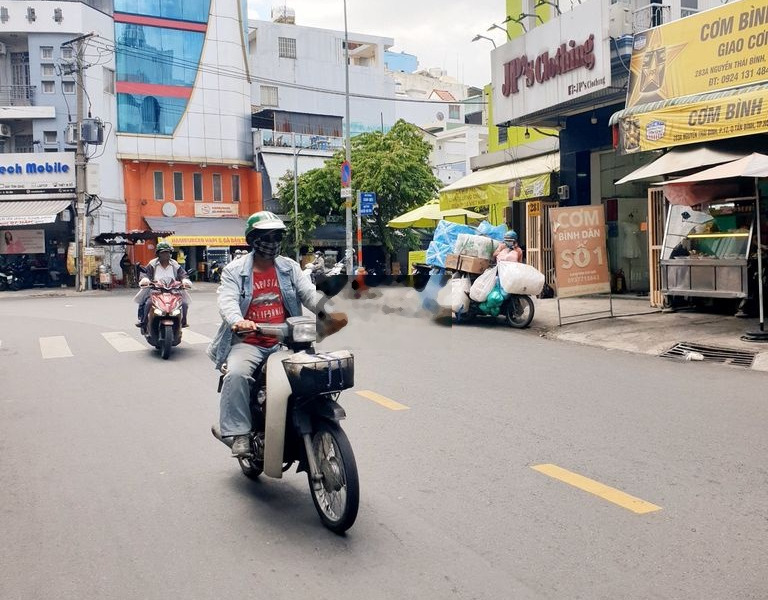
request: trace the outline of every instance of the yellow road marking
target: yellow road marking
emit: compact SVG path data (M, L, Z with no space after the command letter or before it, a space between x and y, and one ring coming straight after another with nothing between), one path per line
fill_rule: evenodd
M366 390L360 390L355 392L361 396L377 403L391 410L399 411L400 410L407 410L411 408L372 391Z
M533 469L544 474L602 498L638 514L643 514L660 510L663 508L601 483L552 464L543 464L530 467Z

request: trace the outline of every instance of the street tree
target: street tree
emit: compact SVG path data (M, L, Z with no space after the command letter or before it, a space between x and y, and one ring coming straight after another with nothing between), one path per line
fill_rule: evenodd
M386 254L392 257L401 248L412 249L418 245L418 236L412 233L389 229L386 225L392 218L424 204L435 197L441 183L434 175L429 164L431 146L422 138L419 128L400 120L387 133L375 132L360 134L351 140L352 190L376 193L378 206L371 217L363 217L363 233L365 237L382 244ZM339 151L320 168L305 173L298 178L298 191L300 243L308 246L310 232L316 227L323 224L332 216L343 223L345 211L344 200L340 198L340 170L345 152ZM293 175L289 174L280 180L278 192L282 211L293 218ZM289 228L288 243L295 248L294 232Z

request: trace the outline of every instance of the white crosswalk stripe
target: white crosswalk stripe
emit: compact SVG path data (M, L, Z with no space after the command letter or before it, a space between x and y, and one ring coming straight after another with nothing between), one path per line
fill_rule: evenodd
M40 349L43 359L72 357L73 355L64 336L53 336L51 337L43 337L39 338Z
M113 348L119 352L126 352L143 351L148 347L124 332L119 331L117 332L103 332L102 335L105 339Z
M211 342L211 338L208 337L190 330L191 329L184 329L182 333L182 342L190 344L207 344Z

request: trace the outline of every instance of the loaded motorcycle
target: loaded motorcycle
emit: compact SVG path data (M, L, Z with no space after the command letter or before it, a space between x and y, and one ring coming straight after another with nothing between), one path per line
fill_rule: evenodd
M141 325L141 332L150 345L158 349L163 359L169 359L172 347L180 345L182 334L183 298L183 284L177 280L170 282L153 282L149 284L149 294L150 301Z
M315 320L310 317L291 317L283 324L259 324L255 330L236 333L240 335L253 332L276 337L284 348L270 355L254 374L250 401L253 429L250 435L252 450L251 457L238 459L241 470L247 478L256 479L261 473L277 479L296 462L298 472L306 471L314 505L324 526L340 535L352 526L357 516L359 500L359 484L356 464L352 448L338 421L346 417L345 411L337 402L340 391L354 386L354 357L347 351L316 353L313 347L317 334ZM230 447L234 438L222 437L219 424L212 425L212 435ZM218 387L220 393L227 368L224 364Z

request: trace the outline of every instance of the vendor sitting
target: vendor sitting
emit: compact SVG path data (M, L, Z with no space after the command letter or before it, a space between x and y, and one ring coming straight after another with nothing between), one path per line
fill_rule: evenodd
M523 253L518 243L518 235L514 230L510 230L504 235L503 242L499 244L492 257L498 262L504 261L517 262L522 262Z

